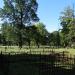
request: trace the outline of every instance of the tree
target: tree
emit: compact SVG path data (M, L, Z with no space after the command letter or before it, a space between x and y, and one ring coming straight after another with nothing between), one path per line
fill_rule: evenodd
M49 40L50 46L60 47L58 46L62 45L60 43L60 38L61 40L60 35L59 33L61 32L57 31L55 31L49 34Z
M1 26L1 34L3 38L3 40L4 38L8 46L9 45L14 45L12 44L16 43L17 40L15 39L17 39L16 34L14 30L14 29L13 25L10 24L6 22L4 22Z
M71 25L72 27L72 24L71 24L74 14L73 9L69 6L67 7L66 7L64 11L60 13L62 14L60 17L60 22L62 23L60 23L62 27L62 28L61 32L63 37L62 36L63 40L63 43L64 47L68 46L70 41L70 36L69 35L71 31L69 27Z
M36 24L37 29L39 33L43 36L47 34L48 32L46 29L45 25L42 23L40 22Z
M24 31L27 32L23 35L25 35L26 42L28 43L30 49L31 41L33 41L34 37L33 38L34 34L36 34L36 28L33 24L32 26L26 26L26 30ZM38 35L36 35L36 36L37 36Z
M68 34L69 30L68 26L71 21L72 21L73 15L73 10L69 5L68 8L67 6L63 12L61 12L60 20L62 28L62 32L65 34Z
M43 45L47 45L48 41L48 32L44 24L40 22L36 25L38 33L41 35L40 39L40 43Z
M73 18L68 27L69 27L69 35L68 35L70 38L70 45L71 43L70 47L71 46L73 45L75 49L75 18Z
M2 20L6 20L7 22L12 24L17 28L16 33L17 31L18 41L19 47L22 48L22 41L23 43L22 38L22 32L21 32L25 27L25 25L29 25L34 21L38 21L39 20L36 13L38 5L36 1L37 0L4 0L4 7L0 9L0 18L2 18Z

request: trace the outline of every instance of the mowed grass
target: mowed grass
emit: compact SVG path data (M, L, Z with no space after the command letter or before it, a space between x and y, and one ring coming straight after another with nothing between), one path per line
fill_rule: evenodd
M58 48L60 49L55 49L56 52L62 52L65 51L70 53L68 54L75 55L75 49L73 48L67 48L69 49L65 48Z
M6 46L0 46L0 53L2 51L3 52L7 52L11 53L15 52L16 54L16 52L23 53L27 53L38 54L42 53L40 54L48 54L52 51L56 52L57 53L65 51L72 55L75 55L75 49L71 48L55 48L57 49L53 48L47 48L43 47L39 48L35 47L30 48L27 46L23 46L22 50L21 48L20 50L18 46L8 46L10 47Z
M11 60L16 60L14 63L12 61L9 65L9 74L12 75L39 75L39 70L40 70L39 66L41 63L39 65L39 61L37 62L35 62L31 61L33 62L22 61L18 62L16 59L20 59L23 55L22 56L18 57L20 56L15 57L14 55L11 59L10 57ZM15 52L24 53L30 53L31 52L33 54L41 54L39 53L44 54L49 54L51 51L55 51L53 52L59 53L60 51L60 53L64 51L68 51L70 56L71 53L71 55L75 55L75 49L69 48L70 49L64 48L60 48L56 49L41 47L42 48L32 47L30 50L27 46L23 46L23 48L21 50L17 47L19 46L14 46L6 47L8 46L4 47L6 46L0 46L0 51L5 52L12 53L13 52L17 53ZM68 63L70 61L64 63L60 62L57 62L60 64L59 67L62 66L60 67L65 66L62 68L70 69L67 67L71 65ZM46 66L49 66L50 62L46 61L48 62L42 61L41 60L42 63L47 64L49 64ZM43 71L41 75L49 75L44 73L49 73L42 70L40 71ZM25 58L24 56L22 59ZM44 67L46 67L45 65ZM47 70L48 72L48 69Z

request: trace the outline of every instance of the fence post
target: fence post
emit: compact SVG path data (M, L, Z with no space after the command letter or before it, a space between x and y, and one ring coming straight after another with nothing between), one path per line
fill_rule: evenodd
M64 52L63 50L62 59L63 64L64 62Z
M2 56L2 52L1 50L1 54Z
M9 52L9 56L10 58L10 54Z
M70 60L71 58L70 64L70 68L72 68L72 55L70 53Z
M74 66L75 64L75 54L74 56Z
M43 54L44 52L44 47L43 49Z
M30 55L31 53L31 48L30 50Z
M41 53L40 51L39 58L39 63L40 61L39 65L40 63L39 68L39 75L41 75Z

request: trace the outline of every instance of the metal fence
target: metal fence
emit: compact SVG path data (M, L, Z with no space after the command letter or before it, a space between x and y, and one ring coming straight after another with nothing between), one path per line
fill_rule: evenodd
M10 66L13 64L18 63L16 64L20 63L18 64L22 63L30 65L32 68L33 70L33 66L37 66L38 69L38 75L54 75L59 74L61 72L62 73L66 71L66 72L67 72L67 75L71 70L72 72L72 70L75 66L75 55L72 55L67 52L68 51L62 51L64 52L57 53L52 50L53 51L44 51L42 52L38 51L34 51L30 52L32 51L26 53L22 53L16 52L17 53L13 52L10 53L6 52L1 52L0 57L0 69L4 74L5 75L10 75ZM37 75L37 74L33 74L35 73L31 74L32 75ZM13 75L17 75L19 74L15 74ZM69 71L68 73L67 71L69 70ZM34 69L33 72L35 71ZM65 73L64 75L66 75Z

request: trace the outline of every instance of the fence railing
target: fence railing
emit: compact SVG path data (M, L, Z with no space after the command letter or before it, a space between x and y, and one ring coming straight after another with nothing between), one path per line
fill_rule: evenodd
M43 72L48 71L48 69L50 73L50 70L52 70L56 67L58 67L66 69L71 69L75 67L75 55L72 55L70 54L66 51L61 52L57 53L55 51L51 50L52 51L41 51L43 52L38 51L34 51L24 52L26 53L22 52L24 53L16 52L1 52L0 55L0 66L2 70L3 66L5 66L5 73L7 68L8 69L9 69L9 67L11 64L12 62L13 64L16 63L24 62L24 65L27 61L27 63L32 64L38 65L39 67L39 75L42 75L40 73ZM47 74L49 75L51 74ZM7 64L7 67L6 66ZM4 72L4 69L3 70Z
M32 62L33 62L33 59L36 64L36 61L40 62L41 59L41 63L45 63L45 62L49 64L50 64L50 63L56 67L62 67L67 68L71 68L75 66L75 55L72 55L70 54L66 51L61 52L57 53L54 51L53 50L49 51L31 51L31 50L28 52L20 52L22 53L18 52L1 52L0 55L8 55L10 57L12 55L22 55L26 57L26 55L29 57ZM37 58L38 58L39 59L37 59Z

